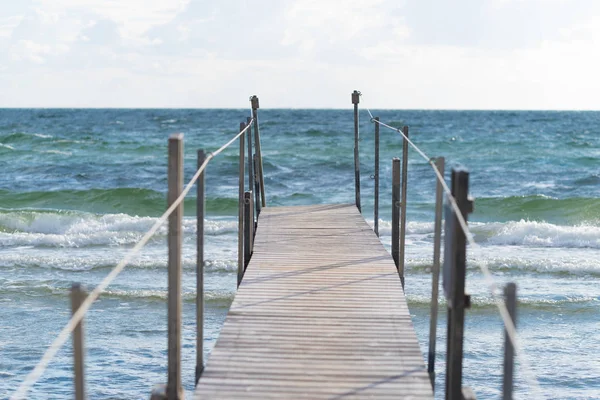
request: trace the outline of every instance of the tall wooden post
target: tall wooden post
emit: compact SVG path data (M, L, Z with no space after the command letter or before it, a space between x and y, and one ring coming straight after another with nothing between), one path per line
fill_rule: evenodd
M375 127L375 155L374 178L374 230L375 234L379 237L379 178L379 158L380 154L379 139L380 130L379 121L379 117L375 117L374 119L376 122L374 123Z
M243 276L244 268L244 206L244 135L241 135L239 139L239 194L238 199L239 203L238 218L238 263L237 286L239 287ZM244 122L240 122L240 133L245 127Z
M354 131L355 135L354 148L354 154L355 176L355 203L360 213L361 211L360 186L360 174L359 151L359 121L358 106L359 102L360 92L355 90L352 94L352 103L354 106Z
M438 306L439 284L440 261L442 216L443 196L444 190L441 182L436 179L436 199L435 214L434 237L433 265L432 272L432 289L431 308L429 342L428 365L428 371L433 389L435 389L435 362L436 346L437 326ZM438 157L435 164L442 177L444 176L445 160L443 157Z
M266 207L265 187L264 180L264 176L261 146L259 126L258 119L259 99L255 94L251 99L252 114L254 119L255 151L258 158L258 173L260 186L261 202L262 208Z
M247 157L248 179L248 187L251 192L254 187L254 161L252 145L252 127L250 126L247 132ZM246 126L248 126L251 121L251 117L247 117Z
M400 274L399 265L399 236L400 232L399 225L400 215L399 217L400 209L400 160L397 158L393 158L392 163L392 216L391 239L392 256L399 274L403 288L404 286L404 279L403 274Z
M196 356L195 383L197 383L204 369L203 353L204 325L204 229L205 207L205 175L206 169L200 175L197 182L197 242L196 291L196 322L197 326L196 339ZM197 165L199 169L206 160L206 153L202 149L198 151Z
M446 400L463 400L462 380L464 321L465 309L470 307L470 297L465 294L466 266L466 238L453 208L448 204L446 211L444 273L444 291L448 301L447 361L446 366ZM467 170L461 169L453 169L451 181L452 194L464 219L467 220L467 215L473 211L473 202L468 198L469 180L469 174Z
M504 363L503 386L503 400L512 400L513 396L514 359L515 351L512 343L505 328L504 334L505 338L504 349ZM513 323L516 328L516 309L517 305L516 298L516 290L517 292L516 284L511 282L507 284L504 290L506 306L509 314Z
M254 176L255 174L254 183L254 188L249 188L254 190L255 198L254 202L256 211L255 220L258 221L258 217L261 211L260 190L260 185L259 183L260 179L258 175L259 167L259 163L258 158L255 153L253 158L254 170Z
M403 138L402 176L401 209L400 238L399 257L398 267L400 274L403 288L404 288L405 278L405 253L406 231L406 219L407 197L407 176L408 154L408 141ZM408 127L404 125L403 130L404 135L408 138Z
M252 219L252 206L253 208L252 192L247 190L244 194L244 272L250 260L252 254L253 228L254 222Z
M83 326L83 319L76 326L72 333L73 341L74 373L75 400L85 400L85 372L84 349ZM85 291L79 283L73 283L71 289L71 303L72 315L76 313L80 307L86 296Z
M168 248L168 355L168 370L167 399L172 400L183 399L183 391L181 383L181 328L182 324L181 317L182 302L181 295L181 276L182 272L181 265L182 231L183 201L169 217ZM168 207L172 205L183 191L183 134L172 134L169 139L168 184Z

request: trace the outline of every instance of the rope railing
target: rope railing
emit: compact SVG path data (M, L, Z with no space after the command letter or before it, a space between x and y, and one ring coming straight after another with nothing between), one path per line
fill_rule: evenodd
M169 217L180 205L203 172L210 161L243 135L249 130L255 118L252 118L241 131L225 144L215 151L208 154L205 160L185 187L179 196L137 243L101 282L90 293L81 304L77 311L73 314L71 318L51 344L35 367L25 378L19 387L10 397L11 400L24 399L31 387L37 382L44 372L50 362L56 355L67 340L69 336L81 321L92 305L102 293L123 270L129 263L142 249Z
M520 360L526 377L530 385L539 395L543 396L538 380L533 371L526 355L523 351L518 338L516 327L503 300L497 293L498 287L491 272L485 263L479 263L479 267L484 276L486 283L501 316L507 335L514 348L516 353ZM408 138L401 129L389 125L376 119L369 109L365 107L370 117L370 121L381 126L399 133L418 154L430 164L438 181L441 185L452 208L457 218L460 227L464 233L469 245L473 248L482 248L475 241L473 236L461 211L456 200L435 163L435 158L430 157L425 153Z

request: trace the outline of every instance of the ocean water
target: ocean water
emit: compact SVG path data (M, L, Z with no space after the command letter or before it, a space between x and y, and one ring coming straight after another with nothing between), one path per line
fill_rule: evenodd
M549 398L576 399L600 398L600 159L600 112L427 111L372 110L382 121L398 127L409 125L411 139L430 156L445 156L447 166L463 165L470 170L470 191L476 202L469 224L480 247L468 250L467 287L474 305L466 314L464 382L483 400L501 396L503 326L478 266L487 265L500 285L513 280L519 287L518 327L524 350L544 396ZM249 110L5 109L0 111L0 399L10 396L70 317L68 294L72 282L80 282L93 289L165 210L167 137L174 132L185 133L185 180L193 176L197 149L214 150L237 133L239 123L249 115ZM85 319L88 395L93 399L148 398L152 385L166 381L166 231L164 226L93 307ZM342 110L259 110L268 205L354 202L352 109ZM203 349L208 357L235 293L237 210L237 147L233 146L210 163L207 172L206 337ZM411 149L409 159L406 294L424 358L428 344L435 182L430 166ZM195 200L192 193L185 202L183 276L183 383L190 394L193 389L195 350ZM68 341L28 396L33 399L66 399L72 397L71 347ZM390 247L391 158L401 155L402 143L398 133L381 129L381 172L380 228L383 245ZM360 145L363 215L373 224L373 126L362 109ZM442 302L438 327L437 398L443 398L446 313ZM536 397L519 365L516 390L517 398Z

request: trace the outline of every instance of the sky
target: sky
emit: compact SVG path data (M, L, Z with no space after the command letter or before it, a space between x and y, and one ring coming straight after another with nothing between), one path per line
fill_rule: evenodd
M409 109L541 109L600 110L600 1L588 0L261 0L0 0L0 107L137 107L246 108L250 94L258 94L262 108L351 108L351 91L362 91L361 104L370 108Z

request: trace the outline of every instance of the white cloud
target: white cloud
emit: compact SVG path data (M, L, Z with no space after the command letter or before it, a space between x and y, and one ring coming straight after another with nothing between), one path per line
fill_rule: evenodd
M289 6L285 13L286 28L281 43L286 46L293 45L298 45L303 52L310 53L318 48L335 46L352 47L375 40L383 34L389 38L402 39L408 35L408 29L403 23L402 18L395 18L387 13L385 0L375 0L363 1L353 0L345 2L342 8L337 0L297 0Z
M156 26L168 23L184 10L189 0L117 0L37 0L38 8L47 13L61 13L66 12L73 13L90 14L113 21L122 26L124 34L128 36L139 36Z
M5 38L10 37L15 27L19 25L24 16L21 15L15 15L11 16L0 18L0 38L4 37Z
M275 3L269 0L209 2L197 0L29 0L31 4L16 9L0 10L0 40L8 51L0 55L0 84L6 89L0 96L1 106L176 106L201 107L246 106L247 94L258 93L266 107L347 107L349 92L359 88L370 107L406 108L600 108L596 94L600 89L596 75L600 67L600 54L595 48L600 38L600 5L586 0L464 0L446 3L432 0L348 0L342 5L335 0L284 0Z
M46 61L46 57L51 56L57 56L66 53L70 48L64 44L58 44L54 46L39 43L29 40L20 40L11 47L10 53L12 58L17 61L24 60L29 60L40 65Z

